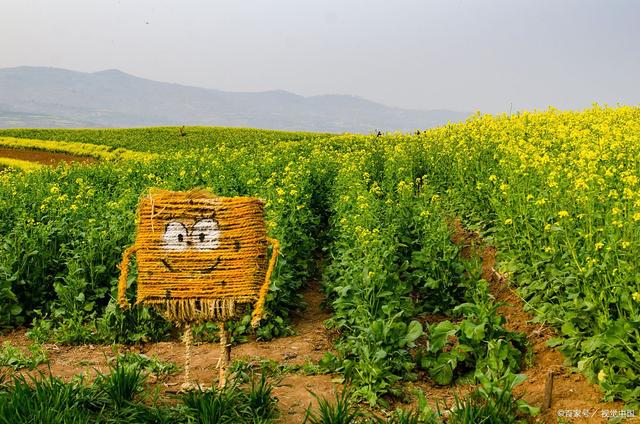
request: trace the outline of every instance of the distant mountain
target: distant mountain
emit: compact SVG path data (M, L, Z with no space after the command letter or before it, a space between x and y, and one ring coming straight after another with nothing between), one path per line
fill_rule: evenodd
M305 97L285 91L272 91L251 93L227 92L148 80L114 70L86 73L54 68L35 67L0 68L0 127L8 128L23 127L124 127L170 125L240 126L245 127L333 132L409 131L431 127L466 118L469 113L444 110L417 111L390 107L354 96L332 95Z

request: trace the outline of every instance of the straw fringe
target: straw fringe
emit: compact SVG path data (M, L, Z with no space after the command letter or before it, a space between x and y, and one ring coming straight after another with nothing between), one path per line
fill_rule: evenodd
M208 321L224 321L232 319L236 316L236 309L239 303L234 299L176 299L161 301L148 301L144 303L153 307L168 320L177 323L198 323Z

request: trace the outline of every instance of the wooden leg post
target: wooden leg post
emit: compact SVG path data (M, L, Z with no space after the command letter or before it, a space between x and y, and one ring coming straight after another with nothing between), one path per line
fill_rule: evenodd
M183 340L185 344L185 371L184 378L185 380L183 386L184 389L188 389L192 387L191 379L190 374L191 350L192 342L192 334L191 325L187 323L184 328Z
M220 325L220 349L219 372L219 388L224 388L227 382L227 378L228 366L230 362L231 354L231 346L229 334L225 328L224 321Z

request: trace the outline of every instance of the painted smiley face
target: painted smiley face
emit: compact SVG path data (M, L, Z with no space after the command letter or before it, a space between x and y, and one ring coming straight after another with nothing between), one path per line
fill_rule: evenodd
M264 224L263 205L259 199L245 197L231 198L217 197L205 192L173 192L159 191L141 201L138 216L137 250L138 274L138 298L144 301L175 299L218 299L232 297L236 299L255 299L264 280L267 252L266 229Z
M178 221L171 221L166 225L162 239L163 248L169 251L173 251L180 252L192 249L199 252L204 251L213 251L220 247L220 240L221 232L218 224L216 220L211 218L197 220L193 225L188 227L185 223ZM209 273L215 270L221 262L221 256L216 257L210 266L200 267L201 263L192 261L180 261L181 268L177 268L177 265L168 256L160 259L169 272L182 272Z

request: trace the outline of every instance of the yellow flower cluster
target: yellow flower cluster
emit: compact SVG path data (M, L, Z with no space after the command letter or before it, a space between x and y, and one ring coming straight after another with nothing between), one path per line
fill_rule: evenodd
M41 150L64 153L75 155L92 157L103 160L115 160L120 159L146 162L158 158L158 154L133 151L121 148L113 148L109 146L84 143L47 140L41 140L6 137L0 137L0 146L9 148ZM7 160L3 158L3 162Z
M26 171L30 171L41 168L42 165L35 162L20 160L19 159L5 158L0 157L0 169L5 168L11 168L18 169Z

